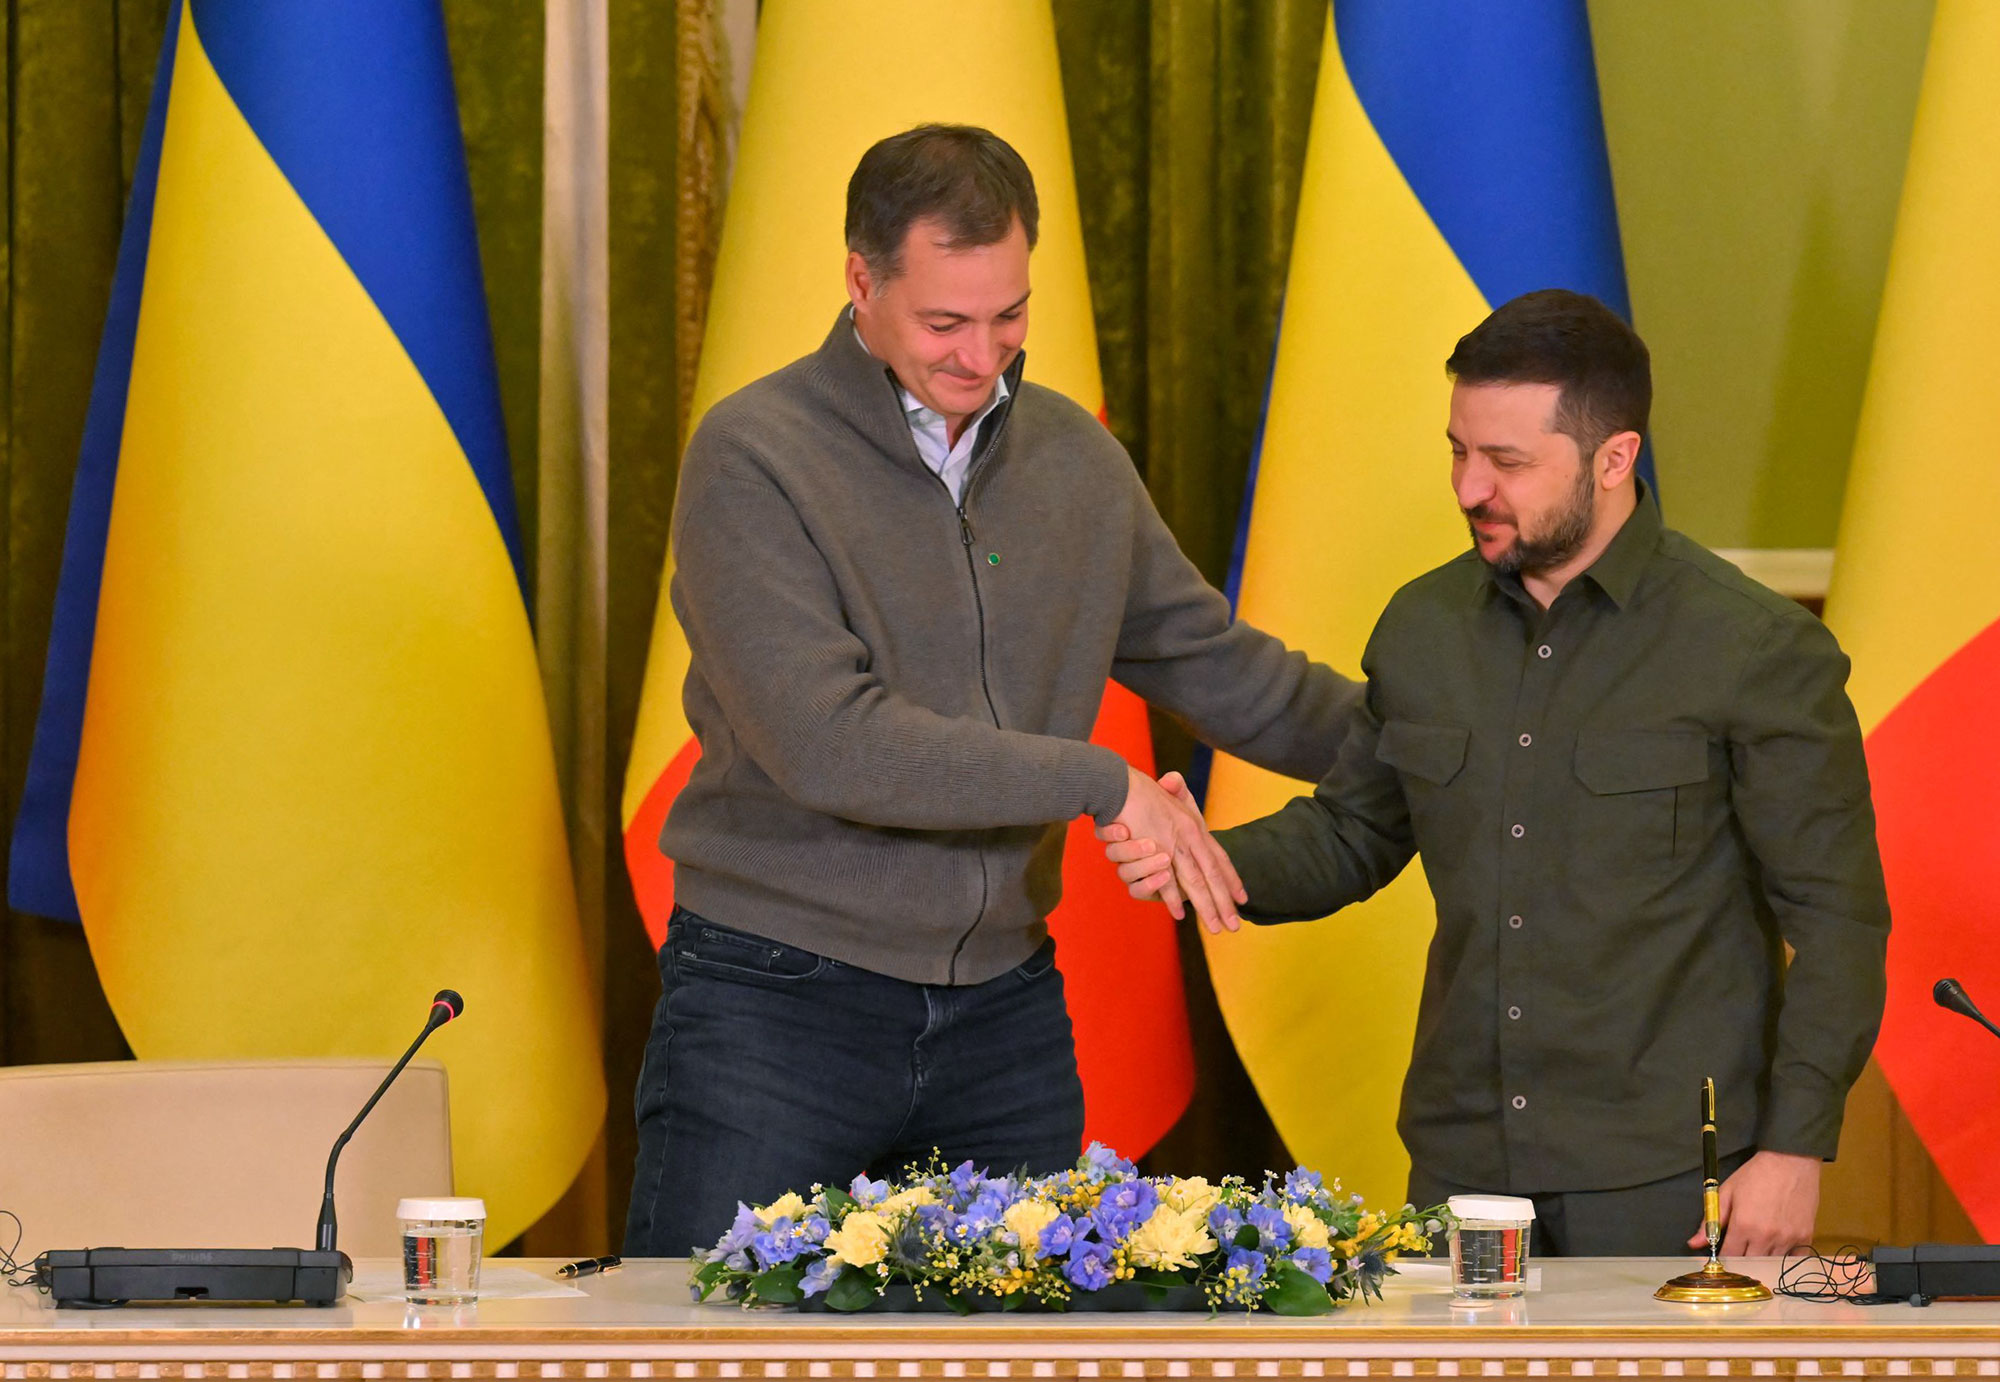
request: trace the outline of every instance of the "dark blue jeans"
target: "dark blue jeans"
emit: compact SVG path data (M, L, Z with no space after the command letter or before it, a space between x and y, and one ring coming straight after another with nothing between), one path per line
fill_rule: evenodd
M995 1171L1049 1172L1067 1167L1079 1156L1084 1107L1061 977L1050 941L1024 964L982 985L922 985L892 978L719 925L677 908L658 959L663 987L637 1088L638 1152L623 1252L629 1256L679 1256L711 1246L730 1224L738 1202L767 1203L790 1189L806 1193L814 1182L844 1187L862 1170L879 1179L940 1152L948 1166L967 1159Z

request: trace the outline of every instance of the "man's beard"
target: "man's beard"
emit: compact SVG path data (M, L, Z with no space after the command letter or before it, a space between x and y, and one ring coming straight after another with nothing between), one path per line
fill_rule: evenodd
M1580 463L1577 482L1570 493L1569 501L1551 516L1547 530L1530 538L1523 529L1508 548L1487 562L1495 571L1537 574L1559 566L1573 558L1588 541L1594 520L1596 488L1593 466ZM1466 512L1469 530L1474 520L1490 521L1488 509L1482 506ZM1477 532L1472 533L1477 550Z

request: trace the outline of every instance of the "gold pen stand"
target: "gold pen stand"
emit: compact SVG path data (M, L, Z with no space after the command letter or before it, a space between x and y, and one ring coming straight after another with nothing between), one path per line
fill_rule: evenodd
M1772 1298L1772 1291L1757 1279L1725 1269L1718 1260L1712 1259L1699 1270L1673 1278L1655 1291L1656 1299L1675 1303L1698 1304L1728 1304L1766 1301Z

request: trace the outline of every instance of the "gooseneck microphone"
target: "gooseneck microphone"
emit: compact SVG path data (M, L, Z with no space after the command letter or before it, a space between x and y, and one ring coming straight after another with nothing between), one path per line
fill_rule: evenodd
M2000 1036L2000 1029L1981 1012L1957 980L1950 978L1942 978L1936 982L1932 990L1934 999L1938 1005L1963 1015L1978 1023L1996 1036Z
M336 1248L337 1226L335 1207L335 1171L340 1154L357 1129L432 1032L462 1014L464 1002L457 992L447 989L436 993L425 1026L333 1145L327 1165L323 1198L316 1231L317 1250L330 1252Z

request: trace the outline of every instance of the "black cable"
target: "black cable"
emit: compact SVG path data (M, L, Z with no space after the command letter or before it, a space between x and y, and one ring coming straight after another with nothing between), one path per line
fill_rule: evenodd
M1776 1294L1798 1299L1823 1303L1839 1302L1868 1305L1904 1303L1902 1297L1885 1296L1873 1290L1872 1263L1859 1247L1844 1244L1830 1257L1810 1249L1802 1253L1786 1254L1782 1261Z
M6 1209L0 1209L0 1216L12 1221L14 1228L13 1240L0 1250L0 1278L7 1286L16 1287L39 1283L38 1276L33 1262L22 1264L16 1260L15 1254L19 1249L24 1236L24 1227L18 1215Z

